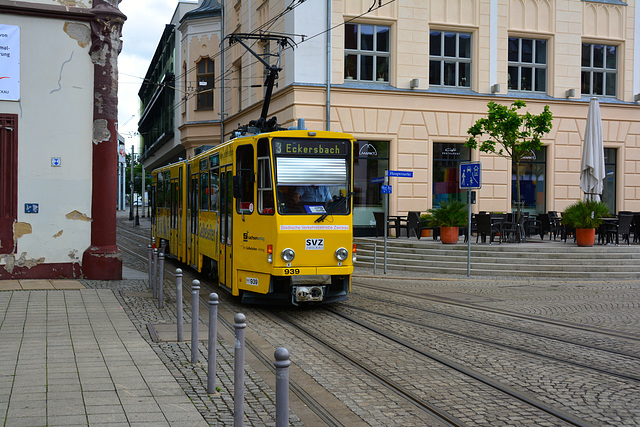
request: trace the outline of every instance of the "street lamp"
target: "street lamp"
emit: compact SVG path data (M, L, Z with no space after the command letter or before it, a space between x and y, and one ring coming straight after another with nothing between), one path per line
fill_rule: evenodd
M141 190L142 218L146 217L145 216L145 170L144 165L141 161Z
M148 202L147 205L147 217L151 218L150 208L151 200L150 196L151 186L149 185L145 188L147 189L147 193L149 196Z
M132 145L131 156L131 175L130 196L130 207L129 220L133 220L134 218L133 213L134 191L134 145Z

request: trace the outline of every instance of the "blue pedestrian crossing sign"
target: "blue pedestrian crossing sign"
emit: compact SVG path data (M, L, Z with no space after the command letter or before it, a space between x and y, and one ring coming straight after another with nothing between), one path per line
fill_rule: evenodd
M459 189L480 189L482 185L481 174L482 169L481 162L468 162L459 164Z

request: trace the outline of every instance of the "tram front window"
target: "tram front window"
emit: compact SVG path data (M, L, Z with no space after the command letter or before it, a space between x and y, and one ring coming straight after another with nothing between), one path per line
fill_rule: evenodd
M304 185L283 185L277 186L278 211L282 214L289 214L293 213L304 214L323 214L329 212L333 214L344 214L348 213L349 205L344 199L347 194L347 189L346 185L328 185L306 184Z
M350 192L350 164L351 148L350 141L344 140L296 138L274 138L272 143L274 156L277 209L279 214L350 214L350 204L347 199Z

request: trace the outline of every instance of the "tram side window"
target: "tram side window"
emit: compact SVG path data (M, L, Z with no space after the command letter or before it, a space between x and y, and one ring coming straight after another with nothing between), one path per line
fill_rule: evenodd
M156 207L163 207L164 201L164 187L163 174L158 172L157 177L157 203Z
M210 210L217 212L219 209L218 203L219 193L219 155L211 155L209 160L211 169L210 170L209 179L210 177L209 188Z
M236 152L237 167L236 168L236 180L233 185L239 185L239 188L234 189L234 195L239 196L236 201L236 209L238 213L247 214L251 214L254 201L254 151L252 145L244 145L239 147Z
M210 205L210 210L217 212L219 209L218 203L219 193L219 171L217 167L212 169L210 175L210 187L209 191Z
M208 172L200 172L200 210L207 211L209 210L209 190L210 192L209 183L209 176Z
M258 142L258 181L257 185L258 199L258 213L263 214L274 214L275 209L273 193L273 188L271 176L271 172L269 152L268 141L267 139L263 139Z
M157 188L156 184L152 184L151 189L149 196L150 197L149 202L149 203L151 207L151 218L152 224L156 224L156 217L157 199L156 194Z
M164 207L169 207L170 205L171 200L170 191L171 190L170 185L170 173L171 172L168 171L164 172Z
M178 224L178 213L179 207L178 209L180 199L179 194L180 191L177 178L170 181L171 193L170 208L171 216L171 227L175 229Z

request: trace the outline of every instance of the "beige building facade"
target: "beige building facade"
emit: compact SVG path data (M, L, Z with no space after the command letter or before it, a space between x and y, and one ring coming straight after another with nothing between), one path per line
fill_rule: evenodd
M181 41L183 63L178 64L185 86L198 81L197 64L205 58L211 59L214 69L212 108L199 110L195 94L181 104L181 141L190 156L197 146L229 139L237 126L258 118L264 97L265 67L240 44L229 45L224 36L233 33L266 33L287 35L288 45L250 40L249 47L273 65L279 58L282 69L270 104L269 117L276 116L281 126L292 126L298 118L305 118L308 128L352 133L359 141L354 175L356 182L355 225L362 229L373 227L373 212L382 208L380 189L369 180L387 169L413 171L413 178L391 178L390 213L424 212L445 198L467 199L457 188L457 165L462 161L481 161L483 183L472 210L510 212L515 206L512 193L515 172L509 159L464 148L468 127L486 114L488 101L509 104L520 98L528 104L524 110L537 114L548 104L553 115L553 129L544 139L544 149L533 154L522 170L524 195L521 201L528 212L560 211L584 195L579 188L582 146L590 97L598 97L601 109L607 173L603 197L614 211L640 211L640 45L640 2L613 0L398 0L394 1L348 0L297 2L286 0L227 0L222 2L219 22L181 31L193 34Z

